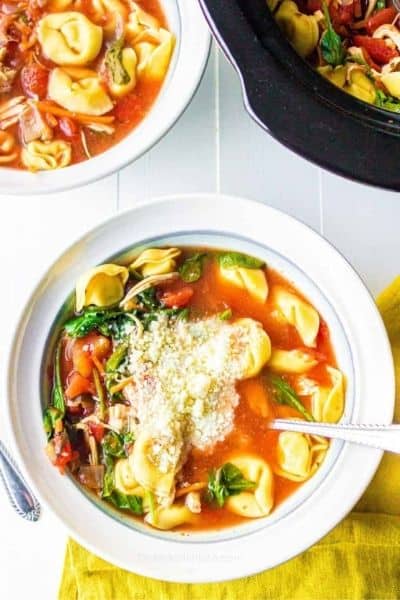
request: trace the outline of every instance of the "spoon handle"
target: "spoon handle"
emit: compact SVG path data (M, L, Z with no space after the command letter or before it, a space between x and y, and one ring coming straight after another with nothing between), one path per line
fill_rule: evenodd
M3 482L10 501L13 507L20 516L31 521L37 521L40 515L40 505L28 488L21 474L14 461L2 442L0 440L0 477Z
M286 419L276 419L271 424L271 429L291 431L323 436L328 438L339 439L352 443L364 445L391 452L396 454L400 454L400 425L376 425L332 424L308 422L298 420Z

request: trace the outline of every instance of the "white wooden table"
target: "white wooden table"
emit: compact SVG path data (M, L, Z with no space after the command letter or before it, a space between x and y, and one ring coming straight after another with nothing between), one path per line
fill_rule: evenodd
M400 271L399 241L400 223L400 195L365 187L328 174L291 153L256 126L244 111L237 76L221 54L214 48L202 83L192 103L175 127L152 151L120 173L87 187L55 195L39 197L0 197L0 376L4 377L3 367L5 345L28 294L40 275L59 253L77 237L107 217L156 195L200 191L236 194L259 200L293 215L323 234L345 255L359 272L372 292L376 293ZM19 600L29 597L51 600L56 598L67 535L61 526L46 510L37 524L27 523L15 514L0 489L0 599ZM7 442L6 433L0 419L0 432Z

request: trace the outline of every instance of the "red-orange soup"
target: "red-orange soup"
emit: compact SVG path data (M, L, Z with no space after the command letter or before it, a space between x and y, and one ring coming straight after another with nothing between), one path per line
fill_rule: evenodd
M158 0L35 0L27 1L0 2L0 15L3 38L0 51L0 165L34 171L55 169L78 163L103 152L119 142L141 122L149 111L158 95L169 66L175 41Z
M64 414L52 415L47 450L52 462L62 470L69 469L82 484L130 515L135 514L156 528L191 531L223 528L268 515L319 468L329 447L327 440L272 431L268 425L274 417L338 420L344 407L344 379L337 366L327 324L302 294L280 274L252 257L223 251L183 248L145 251L127 272L124 267L108 281L95 270L76 286L78 313L65 324L55 357L55 374L59 357L60 381L53 372L53 411L56 385L64 403ZM213 414L206 423L196 407L205 394L195 388L206 379L208 399L225 420L222 431ZM106 310L84 305L107 291L113 293L116 278L122 283L112 308ZM133 328L124 333L125 315L133 315ZM117 369L110 368L121 350L126 352ZM215 373L212 355L221 360L222 368ZM296 323L290 315L298 311L305 318ZM195 358L188 367L180 366L192 353ZM183 438L177 457L173 455L177 440ZM169 364L175 360L175 372L169 372ZM177 411L169 423L170 407ZM146 280L156 275L146 290ZM173 378L176 374L188 384Z

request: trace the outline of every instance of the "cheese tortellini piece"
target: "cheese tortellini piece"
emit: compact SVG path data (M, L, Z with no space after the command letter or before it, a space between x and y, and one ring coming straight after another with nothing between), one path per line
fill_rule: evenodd
M144 35L149 31L158 31L160 27L157 19L145 11L135 2L131 1L132 12L130 12L128 22L125 28L126 37L130 43L134 43L138 40L138 36Z
M92 116L98 116L108 112L113 108L113 104L101 83L96 72L85 69L84 70L72 68L65 69L59 68L55 68L51 73L49 78L48 91L49 98L64 108L72 112L77 112Z
M271 355L268 365L272 370L285 373L302 373L306 372L318 364L318 361L309 354L301 350L288 350L273 349Z
M343 413L344 408L345 386L344 377L340 370L331 367L327 367L332 383L331 387L317 387L312 396L312 413L315 420L320 422L335 423L339 421Z
M135 478L142 487L150 491L160 498L169 498L173 494L175 483L175 476L180 464L181 452L183 443L178 431L174 438L168 437L162 438L162 436L155 437L144 430L139 435L134 445L133 452L130 457L131 465Z
M27 169L32 171L51 170L68 166L70 164L72 155L71 144L63 140L57 140L42 142L37 140L28 143L22 150L21 155L22 162Z
M134 495L142 497L144 496L144 489L139 485L134 476L132 468L130 462L128 458L122 458L117 461L115 466L115 470L114 474L115 480L115 485L116 489L123 493L127 495Z
M275 293L275 302L280 311L289 324L293 325L296 329L303 342L307 346L312 347L316 347L316 338L319 330L320 320L318 312L309 304L284 288L278 287Z
M344 87L345 91L353 96L370 104L374 104L376 99L376 89L373 83L363 71L362 67L356 66L358 67L349 69L347 76L348 82ZM399 81L399 85L398 94L400 91L400 78Z
M300 56L304 58L310 55L317 46L319 38L319 30L317 18L313 15L307 15L300 12L296 3L292 0L283 0L275 14L276 22Z
M104 264L92 269L80 276L76 284L76 309L78 313L86 306L94 305L100 307L107 307L117 303L121 300L124 294L124 288L129 276L128 268L112 264Z
M258 374L268 361L271 355L271 342L269 337L262 327L260 323L250 318L241 318L236 321L235 325L238 329L239 337L243 337L246 341L242 350L241 356L243 372L242 379L253 377Z
M382 74L380 80L384 85L391 96L400 99L400 74L399 70L394 72Z
M122 24L128 20L128 8L119 0L92 0L93 15L93 19L101 24L104 31L107 37L114 35L118 25L118 18Z
M247 291L254 299L264 304L268 296L268 284L263 270L239 267L233 268L225 268L220 265L220 273L223 279L236 286Z
M175 271L176 267L176 263L175 259L182 253L178 248L160 249L154 249L150 248L145 250L133 261L129 267L131 271L139 271L143 277L149 277L149 276L165 274Z
M120 98L124 96L134 89L136 85L136 75L137 57L135 51L131 48L127 47L122 49L118 59L120 62L120 76L118 77L112 69L109 69L108 88L112 96L116 98Z
M138 58L137 72L139 78L156 81L160 81L164 79L168 69L174 45L174 36L167 30L161 28L157 31L152 31L152 41L142 41L135 43L134 48Z
M187 506L183 505L174 504L165 508L156 508L153 512L149 512L145 517L145 521L152 526L161 530L170 530L178 526L188 523L194 519L194 516Z
M67 12L53 13L44 17L39 21L37 30L38 38L42 48L44 55L55 63L61 65L84 65L94 60L99 53L102 45L103 37L103 32L102 28L94 24L83 13L72 11Z
M229 461L236 466L247 480L256 483L255 487L230 497L226 501L226 506L230 511L247 518L256 518L266 516L271 512L274 502L273 474L271 469L265 461L257 457L251 456L240 456Z
M329 444L326 439L318 436L311 436L297 432L290 432L284 431L279 434L277 450L277 466L274 471L279 475L292 481L301 482L310 478L322 463L327 451Z

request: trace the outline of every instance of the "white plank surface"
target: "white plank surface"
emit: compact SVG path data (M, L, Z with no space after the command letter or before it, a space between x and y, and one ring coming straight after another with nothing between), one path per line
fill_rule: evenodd
M0 318L0 376L3 377L4 350L19 312L30 290L46 267L62 249L87 229L117 211L134 206L138 202L159 194L204 191L209 192L218 191L254 198L292 214L327 236L356 267L373 292L378 291L398 272L400 262L397 256L400 215L400 198L398 194L382 192L343 180L325 173L289 152L255 125L243 110L240 87L235 72L214 48L205 76L193 101L181 119L162 141L145 156L113 177L82 189L54 196L24 198L0 197L0 262L3 275ZM45 510L39 524L26 523L12 512L4 494L0 491L0 597L9 600L19 600L30 595L46 600L56 599L66 538L62 528ZM0 435L7 436L0 421Z

